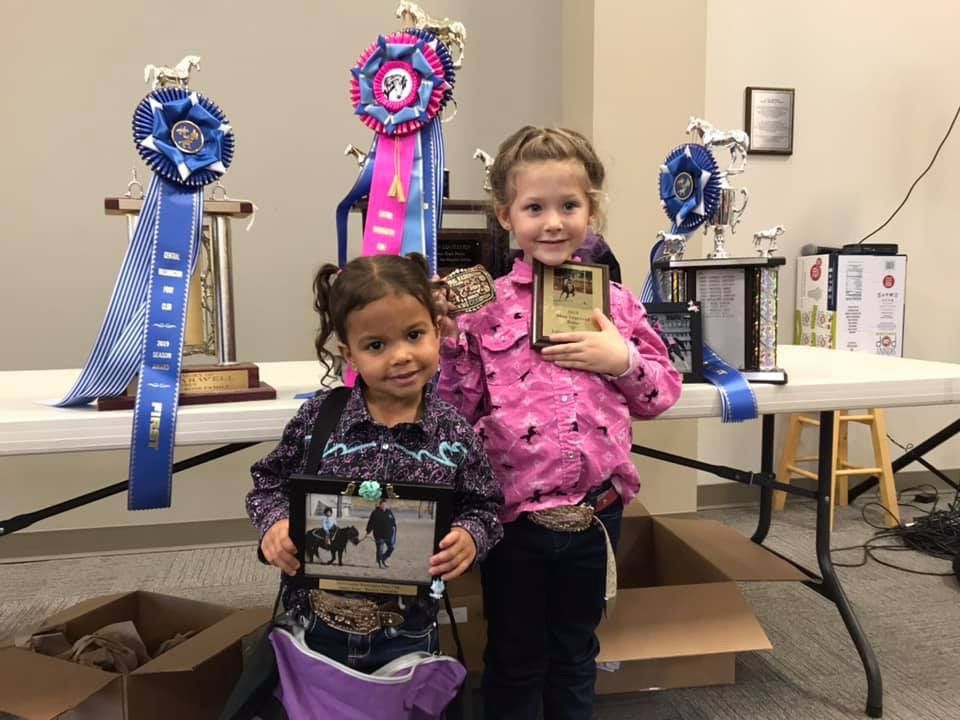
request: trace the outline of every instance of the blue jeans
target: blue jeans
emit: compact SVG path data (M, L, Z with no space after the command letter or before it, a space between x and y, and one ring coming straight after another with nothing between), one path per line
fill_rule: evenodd
M484 655L483 695L486 719L525 720L542 716L546 720L590 720L592 712L599 645L595 632L603 614L606 567L606 544L603 531L597 525L581 532L554 532L523 517L504 525L504 537L481 566L484 604L487 621L487 643ZM614 549L618 541L623 507L620 499L597 515L606 528Z
M438 652L439 640L436 621L423 607L415 606L406 610L404 622L400 626L377 630L368 634L348 633L329 626L312 613L306 627L305 641L311 649L360 672L371 673L400 656L417 651Z

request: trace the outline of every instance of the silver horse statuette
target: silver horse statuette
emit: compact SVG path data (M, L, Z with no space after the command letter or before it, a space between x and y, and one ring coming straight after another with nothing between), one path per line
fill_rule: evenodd
M147 64L144 69L144 82L150 82L152 76L151 90L167 87L173 87L188 88L191 70L200 70L200 56L194 55L187 55L172 67Z
M754 246L758 253L763 257L771 257L778 249L776 245L777 238L785 232L785 227L782 225L777 225L773 227L753 233ZM768 241L767 247L763 249L762 244L764 240Z
M349 143L344 150L344 155L348 156L352 155L356 160L359 167L363 167L367 159L368 154L359 148Z
M466 29L462 22L452 20L446 17L441 20L432 17L428 14L417 4L408 0L400 0L394 16L404 23L417 29L423 29L433 33L450 51L454 69L462 68L466 37Z
M477 147L472 157L481 160L484 166L485 175L482 187L483 191L487 192L491 192L492 190L490 175L494 159L489 153Z
M731 163L725 172L729 175L742 173L745 169L747 154L749 147L749 136L742 130L735 130L725 131L717 129L710 123L705 120L691 116L686 130L687 134L697 133L700 143L708 147L729 147L731 156Z

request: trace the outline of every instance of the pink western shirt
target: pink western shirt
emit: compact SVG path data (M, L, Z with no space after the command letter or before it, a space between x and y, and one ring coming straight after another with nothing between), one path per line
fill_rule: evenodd
M629 502L639 490L639 475L630 457L632 418L653 418L672 406L681 392L681 376L672 366L660 337L649 325L643 305L630 291L615 283L610 284L610 317L630 346L630 367L619 377L561 368L545 360L529 343L533 280L531 266L517 259L510 274L496 280L497 302L468 315L459 316L460 338L446 338L441 346L440 394L475 425L506 497L500 520L513 522L521 513L577 503L609 477L625 502Z

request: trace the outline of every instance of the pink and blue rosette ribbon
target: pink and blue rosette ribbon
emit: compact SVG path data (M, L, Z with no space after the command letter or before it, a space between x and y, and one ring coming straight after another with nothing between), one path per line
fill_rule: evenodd
M221 109L209 99L183 88L162 88L149 93L138 105L133 116L133 134L136 148L154 173L144 196L142 208L91 354L74 386L58 404L62 407L84 405L99 397L120 395L139 371L131 444L128 507L134 510L170 507L173 454L189 282L198 257L203 213L203 187L221 177L231 163L234 147L233 131Z
M355 113L375 134L369 153L354 185L337 209L338 261L342 267L348 260L347 218L352 207L365 196L368 202L361 255L422 253L427 259L432 272L436 272L436 242L442 214L444 150L440 113L451 98L454 80L453 62L447 49L434 35L426 31L413 29L378 37L378 41L364 51L352 69L350 94Z
M688 235L704 224L716 211L720 201L722 184L720 171L714 157L706 146L691 143L675 148L667 157L660 169L659 188L661 204L671 223L671 233ZM758 414L755 396L749 384L737 368L730 366L704 342L704 378L718 388L721 398L722 422L738 422L756 418ZM663 241L658 241L652 248L650 258L650 271L642 289L641 298L643 302L662 302L661 285L655 263L663 256Z

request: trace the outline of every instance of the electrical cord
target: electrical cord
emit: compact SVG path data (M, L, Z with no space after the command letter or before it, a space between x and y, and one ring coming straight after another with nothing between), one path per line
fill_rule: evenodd
M936 510L941 499L938 488L928 484L922 484L898 491L898 506L917 509L925 514L907 523L898 522L893 528L878 524L868 517L867 509L875 506L893 517L889 510L877 501L866 502L861 509L861 516L865 523L878 531L863 544L830 549L832 553L862 550L861 559L857 562L846 563L834 561L834 566L849 568L862 567L870 560L887 567L912 574L940 577L960 576L960 514L960 505L955 501L944 510ZM878 556L876 552L921 552L936 558L954 562L951 572L934 572L917 570L893 563ZM935 499L930 510L900 500L902 494L924 490Z
M903 200L886 221L874 230L859 240L857 244L861 244L869 238L886 227L906 203L915 187L931 168L936 160L941 149L950 135L960 113L960 107L959 105L943 138L937 148L930 162L926 168L916 179L911 185L906 195Z

